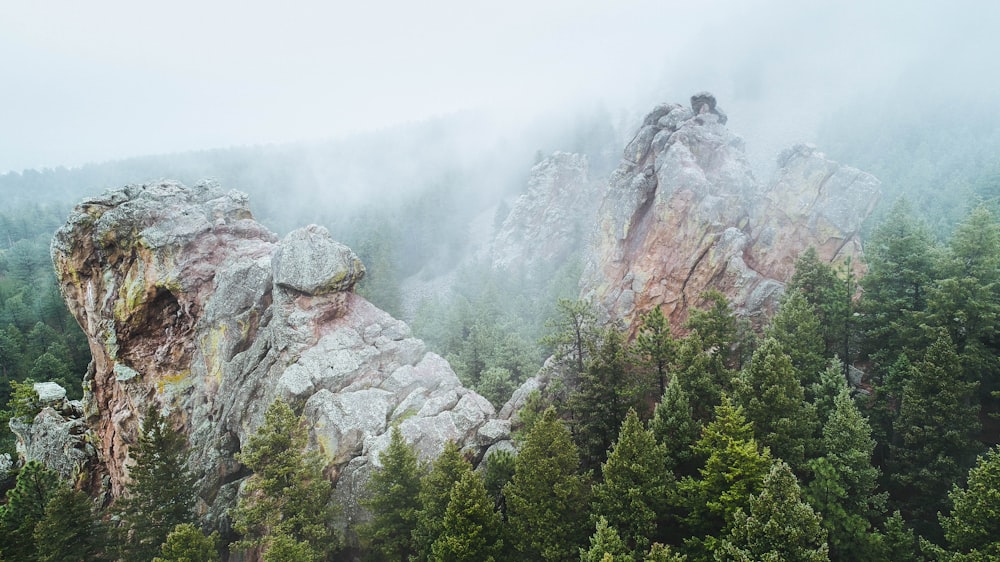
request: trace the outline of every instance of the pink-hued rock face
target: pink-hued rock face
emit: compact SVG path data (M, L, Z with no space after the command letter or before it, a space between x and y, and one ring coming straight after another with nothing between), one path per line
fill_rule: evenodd
M89 489L119 495L127 482L129 450L147 406L160 407L187 436L191 447L190 467L200 478L203 520L220 525L227 508L233 506L243 471L233 456L262 422L265 409L279 395L303 413L311 427L311 443L327 457L327 472L333 480L347 479L338 489L344 521L362 518L355 496L388 443L388 431L396 422L424 458L434 457L449 439L459 442L472 457L507 439L510 424L496 420L491 403L461 385L448 364L411 336L409 327L352 293L365 268L350 249L331 240L325 228L311 226L292 232L282 240L252 219L245 195L204 184L189 189L174 182L124 188L81 203L53 240L52 256L65 300L87 334L94 360L85 384L84 415L98 442L98 462L90 477Z
M821 259L831 262L850 260L856 275L864 273L858 234L862 222L872 211L879 195L879 181L869 174L832 162L811 147L800 145L781 153L775 178L765 187L758 183L745 156L742 139L725 127L725 114L706 101L711 94L701 93L692 98L700 112L674 104L655 107L626 149L622 163L614 173L597 217L597 230L582 279L582 293L604 309L610 317L624 319L633 331L639 315L660 305L676 330L680 328L704 291L716 288L728 296L736 312L760 324L770 316L793 272L796 259L807 247L815 246Z

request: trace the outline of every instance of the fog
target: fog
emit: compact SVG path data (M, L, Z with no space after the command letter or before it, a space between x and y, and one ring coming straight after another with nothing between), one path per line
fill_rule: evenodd
M5 84L0 93L0 172L209 148L347 138L354 134L468 112L486 114L498 129L479 133L501 136L551 118L600 107L624 127L658 101L684 101L693 91L712 90L730 116L730 127L747 137L749 154L764 167L781 145L814 140L817 128L837 110L861 98L919 104L946 96L965 104L996 98L999 5L989 2L839 2L821 6L791 1L753 2L576 1L477 3L453 1L344 3L294 2L175 2L155 4L119 1L7 3L0 27L0 62Z

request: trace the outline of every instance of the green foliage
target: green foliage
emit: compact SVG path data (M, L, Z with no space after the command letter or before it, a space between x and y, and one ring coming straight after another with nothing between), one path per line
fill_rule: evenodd
M570 397L569 409L574 419L574 438L579 448L585 468L597 468L604 459L629 409L637 405L639 390L628 347L622 333L612 328L605 331L600 345L587 365L586 370L580 375L577 387Z
M7 491L5 505L0 506L0 552L5 560L31 562L39 559L34 534L36 525L45 519L45 508L62 485L57 474L37 461L30 461L19 471L14 489Z
M737 327L728 300L724 294L719 291L712 289L699 295L699 301L708 305L707 308L696 308L691 311L685 327L698 334L702 343L702 351L715 350L726 359L731 351L737 335Z
M457 444L453 442L447 442L441 454L434 461L429 472L419 480L417 490L419 511L411 531L406 531L406 537L412 536L415 553L414 559L418 561L432 560L432 545L441 535L448 506L451 499L452 490L465 474L472 474L472 466L463 456ZM394 510L394 505L390 503L386 507ZM398 532L403 533L404 529L400 528Z
M154 558L152 562L217 562L220 558L218 550L219 535L217 531L207 536L198 528L190 523L183 523L177 525L169 534L161 549L161 556Z
M267 408L264 421L236 458L254 473L247 479L237 507L231 511L235 529L244 537L232 545L237 550L261 548L266 561L272 548L282 552L289 548L306 553L311 557L321 559L338 547L337 537L330 526L333 511L331 483L323 476L323 460L318 452L305 452L307 441L307 431L302 419L296 415L280 397Z
M702 431L702 425L694 416L687 394L679 381L675 378L668 386L666 392L655 408L653 418L650 423L650 427L657 441L663 448L665 469L681 475L693 475L691 446L696 442Z
M359 534L369 547L386 560L405 560L415 552L414 541L411 535L416 527L420 503L418 499L421 474L415 450L405 440L398 426L393 426L389 445L379 458L382 466L373 473L367 485L366 494L360 502L371 511L372 519L359 529Z
M716 408L716 419L706 426L701 437L693 448L697 456L706 460L699 470L699 478L687 477L680 481L678 486L688 513L682 521L692 536L693 551L699 550L697 543L716 537L731 525L738 510L748 511L750 498L759 492L772 463L769 451L758 447L751 422L747 422L741 406L734 406L730 399L724 397L721 404Z
M797 470L802 469L807 454L811 454L814 448L812 436L816 424L815 409L804 401L804 391L789 358L775 338L766 338L755 352L749 365L740 374L734 383L736 398L742 406L748 420L753 423L755 438L762 444L768 447L774 455L788 463Z
M94 512L93 505L89 497L82 492L73 490L64 484L59 486L45 506L44 517L34 528L34 538L38 562L85 562L104 560L103 553L106 548L106 537L103 526Z
M666 391L667 380L670 369L675 359L677 351L677 342L672 338L668 319L663 314L661 309L658 305L641 317L639 330L635 345L635 350L644 364L654 375L659 387L658 396L663 396Z
M705 344L696 331L681 341L678 353L678 363L682 369L675 375L675 379L688 398L693 411L694 419L703 424L710 421L715 407L719 405L722 395L730 386L732 374L725 366L722 355L715 349L705 349Z
M553 350L553 355L557 362L566 366L571 374L578 377L584 374L587 360L592 350L597 349L601 334L597 323L596 314L591 303L581 300L559 299L556 308L556 315L545 324L549 331L542 341ZM576 382L572 376L570 382Z
M811 392L806 393L812 397L812 404L816 412L816 416L820 425L824 425L836 408L835 402L837 397L848 388L847 380L844 376L844 368L839 359L834 358L829 361L827 368L819 373L819 381L812 385Z
M172 427L169 419L163 418L156 406L151 406L146 412L135 446L130 449L129 480L126 492L115 505L114 512L121 524L118 541L119 554L124 561L149 561L160 552L160 547L178 524L194 522L194 507L196 499L195 478L185 467L187 457L185 436Z
M580 562L601 562L619 560L632 560L629 549L619 535L618 531L601 515L597 520L594 534L590 537L590 549L580 549Z
M850 350L847 345L850 334L851 300L854 294L854 288L849 275L846 281L839 279L834 267L820 260L815 248L810 247L800 255L795 265L795 271L788 285L788 291L801 293L817 317L825 347L825 357L840 355L842 360L849 363L851 358Z
M664 465L664 452L651 431L646 430L634 410L629 410L620 430L619 436L602 467L603 479L593 487L593 516L603 519L619 532L628 551L638 554L645 551L655 534L658 516L664 509L668 494L673 491L673 474L667 471Z
M507 516L514 548L522 559L553 561L568 561L576 558L578 549L585 540L590 485L587 478L579 473L579 456L568 431L557 418L554 409L549 408L534 425L516 459L514 477L503 490L507 503Z
M502 513L506 511L505 501L503 497L503 488L513 477L515 470L515 455L508 450L496 449L485 459L486 467L483 475L484 485L488 494L493 498L496 507Z
M894 502L922 534L937 533L935 517L937 512L946 509L946 491L964 475L971 465L978 447L974 439L979 429L978 405L974 399L976 384L961 381L962 367L954 345L947 333L940 332L922 360L912 366L912 372L904 389L896 424L898 440L891 448L891 491Z
M645 562L684 562L687 560L687 556L673 552L670 546L664 545L660 543L654 543L646 554L642 560Z
M29 378L21 382L11 381L10 384L12 390L9 405L10 410L6 413L9 418L16 418L29 423L41 410L38 395L33 386L35 381Z
M716 552L715 560L722 561L822 562L830 560L826 540L826 532L820 525L821 517L800 498L800 488L790 467L779 460L769 471L760 494L750 498L748 511L738 510L728 534Z
M949 495L953 507L950 514L940 516L946 540L953 551L972 557L978 556L984 559L1000 559L1000 449L995 447L978 459L976 466L972 468L968 476L968 485L964 488L955 486Z
M494 510L493 505L479 476L471 471L464 473L452 488L440 534L432 545L433 560L444 562L492 562L498 558L504 543L500 537L501 527L500 516Z
M807 389L820 382L820 376L827 364L825 357L826 348L818 315L801 290L792 290L786 293L779 310L772 320L767 330L767 336L776 341L788 356L800 383Z

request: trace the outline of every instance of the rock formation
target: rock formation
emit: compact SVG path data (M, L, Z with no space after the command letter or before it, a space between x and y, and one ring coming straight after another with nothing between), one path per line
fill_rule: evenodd
M857 274L863 273L859 235L861 223L871 213L879 194L879 180L868 174L830 160L810 146L799 145L780 154L778 171L766 187L758 183L745 156L743 140L725 127L726 117L711 94L704 92L692 96L690 108L675 104L660 105L647 115L634 139L627 145L621 165L613 174L598 215L597 232L582 279L582 295L593 299L612 318L622 319L634 329L637 316L659 305L675 327L681 326L702 292L717 288L729 297L737 313L762 323L774 308L801 252L813 245L827 262L843 262L849 258Z
M582 247L590 228L600 200L603 183L590 180L587 156L572 153L556 152L532 167L526 191L519 197L494 237L492 250L493 267L497 269L516 269L531 272L542 266L550 267L554 264L560 264Z
M324 228L312 226L291 232L282 240L252 219L245 194L204 184L189 188L170 182L128 187L80 203L52 242L52 255L63 295L87 335L94 360L85 379L84 413L87 427L97 436L96 462L89 473L90 490L119 495L127 481L129 450L147 406L160 407L188 437L192 453L189 465L199 477L204 521L225 530L227 508L233 505L245 471L233 456L262 422L264 410L279 395L304 414L311 428L311 443L326 455L328 475L336 482L345 523L357 520L359 491L388 441L388 429L396 423L425 459L437 455L447 440L456 440L475 458L492 446L508 447L509 423L496 420L490 402L462 386L448 364L410 336L410 329L352 292L365 268L350 249L332 240Z

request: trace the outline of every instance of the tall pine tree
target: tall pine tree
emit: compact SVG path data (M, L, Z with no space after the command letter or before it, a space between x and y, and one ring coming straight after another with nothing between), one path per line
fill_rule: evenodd
M420 490L420 471L415 451L405 440L397 425L391 429L390 444L379 456L381 467L374 471L367 485L366 494L361 503L371 511L372 519L359 530L359 535L367 542L367 546L385 560L406 560L417 552L412 534L416 527L420 505L418 497Z
M444 562L493 562L498 559L503 547L501 536L501 522L499 514L494 511L493 502L488 496L482 481L476 473L470 471L463 474L458 482L452 488L440 534L432 545L432 560Z

